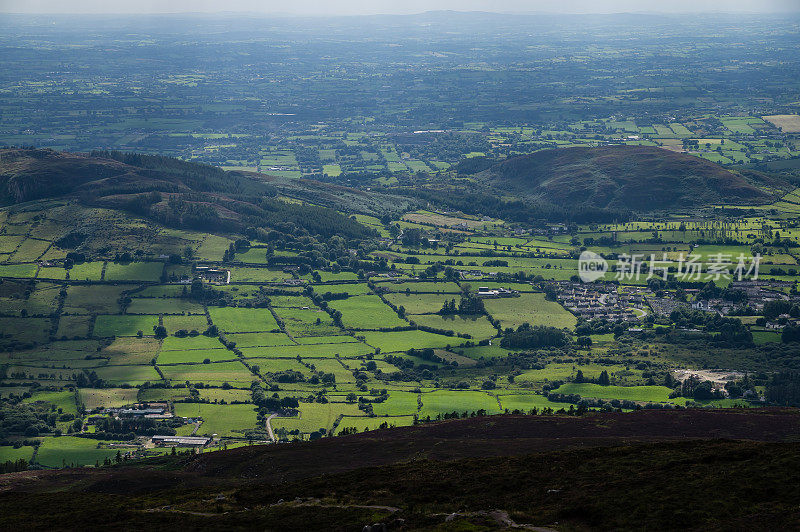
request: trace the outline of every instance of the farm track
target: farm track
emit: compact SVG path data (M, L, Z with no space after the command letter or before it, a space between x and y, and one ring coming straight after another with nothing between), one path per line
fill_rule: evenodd
M272 413L265 421L265 427L267 430L270 438L273 442L277 440L274 434L273 430L271 426L271 420L276 417L278 417L278 413Z

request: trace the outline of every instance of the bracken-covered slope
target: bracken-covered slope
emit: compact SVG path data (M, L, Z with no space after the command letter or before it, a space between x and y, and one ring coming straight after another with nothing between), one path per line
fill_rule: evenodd
M796 502L800 494L800 414L795 410L697 410L597 414L585 416L500 416L472 418L323 439L317 442L247 447L192 456L162 457L137 464L102 468L26 472L0 475L0 526L4 529L76 529L80 527L162 530L171 529L357 530L380 521L391 530L490 530L512 526L575 530L642 529L675 530L739 529L745 526L768 529L797 529L800 515Z
M745 174L729 170L709 161L694 156L653 147L637 146L610 146L606 147L577 147L542 151L505 160L479 172L477 176L495 188L507 190L524 198L543 201L561 206L587 206L606 209L624 209L641 212L674 209L684 209L711 204L763 204L773 200L772 195L752 183L754 179L767 179L752 172Z
M70 198L89 206L125 210L170 226L219 232L242 232L249 227L300 226L314 234L360 238L372 236L372 231L337 211L373 214L381 214L406 207L408 200L305 180L294 180L290 183L253 173L227 172L215 167L165 157L115 152L94 152L90 154L67 153L44 149L0 149L0 205L9 205L50 198ZM302 202L287 203L278 199L279 194L296 197Z

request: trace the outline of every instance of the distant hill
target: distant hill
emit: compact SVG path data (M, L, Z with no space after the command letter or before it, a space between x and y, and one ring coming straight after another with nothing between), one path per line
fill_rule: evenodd
M71 198L86 205L125 210L169 226L216 231L242 232L249 227L302 227L312 233L327 236L339 235L348 238L361 238L372 236L373 231L336 210L382 214L397 208L403 208L409 201L308 180L280 180L253 173L224 171L220 168L166 157L117 152L67 153L44 149L0 149L0 205L9 205L49 198ZM279 200L278 195L288 195L313 204L289 203Z
M709 161L690 155L647 146L610 146L606 147L580 147L546 150L497 162L488 167L487 161L477 161L461 166L466 174L472 170L475 176L492 187L516 194L525 199L537 200L567 207L588 207L619 210L624 209L641 212L688 208L717 203L740 204L764 204L774 200L774 196L755 184L779 189L785 184L752 171L732 171Z

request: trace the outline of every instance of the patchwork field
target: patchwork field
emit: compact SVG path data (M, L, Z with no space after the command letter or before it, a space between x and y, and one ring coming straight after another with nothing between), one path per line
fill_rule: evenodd
M408 326L407 322L398 317L396 313L376 296L368 295L349 297L344 300L332 301L329 305L342 313L342 322L346 328L365 330Z
M623 408L630 411L651 402L712 409L762 404L727 394L724 385L715 385L712 398L699 399L669 377L675 369L743 368L734 378L749 374L749 397L766 397L773 374L766 360L791 368L792 352L776 322L766 326L760 305L734 314L753 338L745 347L726 344L714 321L688 311L680 324L669 306L660 315L653 299L683 296L689 309L704 285L656 285L640 279L603 286L609 297L620 297L637 311L628 322L613 316L579 320L554 299L563 289L578 293L590 287L576 283L576 252L583 244L609 257L611 280L621 254L665 254L673 267L682 255L702 259L715 255L747 255L763 246L764 279L780 279L769 297L794 302L797 262L793 246L779 239L800 240L800 232L787 215L800 201L797 191L781 191L781 202L725 225L685 218L559 227L519 234L501 223L457 213L415 212L413 222L360 215L355 217L382 236L369 245L351 249L351 241L309 236L273 241L269 233L261 233L231 259L231 238L163 228L140 256L159 260L120 262L94 248L88 261L62 265L63 257L13 264L14 257L64 253L45 237L29 242L27 220L0 228L0 397L2 405L43 411L29 419L48 421L35 429L41 448L0 446L0 457L30 457L40 466L91 465L118 451L109 441L72 436L97 431L104 409L160 403L176 417L153 421L159 432L218 436L226 446L269 441L264 418L271 415L275 438L284 441L315 439L337 434L399 426L467 413L532 412L561 415L581 407L578 395L599 410L617 407L595 401L629 401ZM208 264L231 271L231 283L201 281L194 267ZM485 312L471 300L479 287L516 291L515 297L481 298ZM152 430L120 451L139 457L154 453L141 444ZM729 118L724 127L744 131L769 125ZM525 323L550 329L542 336L507 331ZM470 308L470 314L439 314L445 304ZM734 148L711 135L685 135L721 147ZM403 237L415 229L427 239L411 245ZM779 314L789 324L798 310L786 305ZM690 335L697 348L685 349L675 335ZM728 279L708 289L721 301ZM126 218L129 229L143 232L148 224ZM573 395L569 402L548 401L548 393ZM109 238L102 246L131 241L129 237ZM503 341L509 334L523 335L517 345ZM597 384L606 371L611 386ZM32 225L42 235L54 229ZM711 237L724 229L727 241Z
M223 405L192 403L175 403L175 414L182 417L197 418L202 418L202 423L196 434L201 435L238 436L242 437L246 431L256 428L256 412L253 406L245 404Z
M781 129L785 133L796 133L800 132L800 116L796 115L771 115L769 116L764 116L763 119L771 123L776 127Z
M546 301L544 294L520 294L519 297L512 298L490 299L485 301L486 310L492 317L500 321L503 328L516 327L526 322L532 325L543 325L547 326L573 328L576 322L575 317L556 302Z
M212 307L208 311L212 321L221 331L228 332L255 332L274 331L278 330L278 325L271 313L266 309L230 308L232 307L220 308Z
M461 391L440 390L422 394L421 398L422 402L422 407L419 413L420 418L429 416L434 419L437 415L449 414L456 411L460 416L463 412L471 412L480 410L484 410L488 413L498 413L501 411L497 399L483 392L475 391Z

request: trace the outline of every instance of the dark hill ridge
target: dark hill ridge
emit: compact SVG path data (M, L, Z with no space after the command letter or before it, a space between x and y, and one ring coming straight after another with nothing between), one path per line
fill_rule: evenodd
M2 149L0 153L0 206L51 198L69 198L90 206L125 210L169 226L220 232L242 233L249 227L281 227L289 231L293 225L326 237L337 235L347 238L365 238L373 236L373 231L337 211L381 214L406 207L407 200L306 180L286 181L248 172L227 172L215 167L166 157L117 152L67 153L44 149ZM287 203L278 199L279 194L296 197L315 204Z
M501 528L512 522L573 530L604 529L740 529L745 523L768 529L797 529L800 515L796 502L800 494L800 413L794 409L714 410L689 410L594 414L585 416L498 416L469 418L318 440L306 443L246 447L192 456L163 457L117 467L35 471L0 475L0 528L74 529L89 523L92 528L173 529L177 526L193 529L357 530L376 522L391 523L389 530L485 530Z
M480 172L476 175L495 188L507 190L524 198L546 202L561 206L588 206L596 208L644 212L671 209L684 209L711 204L762 204L772 202L775 198L754 184L754 180L768 180L765 176L752 172L742 173L732 171L709 161L687 154L647 146L611 146L607 147L579 147L545 150L499 162L486 169L471 165Z
M117 179L123 181L135 176L143 181L149 180L144 176L136 175L136 169L123 163L109 159L93 158L76 154L57 152L50 150L16 149L0 150L0 202L5 205L52 197L56 197L74 193L87 183L104 181Z

